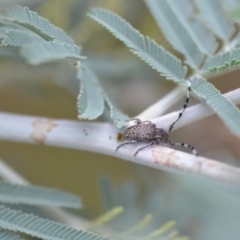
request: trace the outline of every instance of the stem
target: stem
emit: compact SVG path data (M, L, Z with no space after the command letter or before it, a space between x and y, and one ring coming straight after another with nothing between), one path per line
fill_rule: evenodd
M156 146L150 147L145 150L140 152L138 156L134 158L133 154L139 144L126 146L120 149L116 152L116 148L119 144L116 140L118 129L108 123L85 122L65 120L57 120L45 118L29 116L23 116L15 114L5 113L0 113L0 127L1 125L0 138L2 140L54 146L102 153L122 158L130 161L170 172L181 174L187 172L212 179L219 182L223 182L231 184L240 184L240 169L209 159L199 157L172 149L161 146ZM188 109L188 113L185 113L183 117L186 120L177 125L183 126L191 121L194 121L214 113L201 103ZM240 89L227 94L236 102L240 102ZM163 122L163 119L169 118L177 118L178 112L156 119L157 122Z
M184 93L184 91L179 87L177 87L174 89L168 94L155 103L138 115L135 117L144 121L145 120L152 119L162 115L165 112L183 97Z
M179 128L183 127L201 119L202 119L214 114L213 110L201 103L187 108L184 113L184 114L174 127L173 131ZM179 111L177 111L155 119L151 121L153 122L165 129L168 129L170 123L174 121L177 118ZM240 104L240 88L235 90L234 90L225 94L223 95L230 100L236 105Z

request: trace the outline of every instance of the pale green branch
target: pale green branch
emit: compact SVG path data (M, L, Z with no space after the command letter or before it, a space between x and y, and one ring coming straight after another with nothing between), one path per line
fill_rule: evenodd
M54 120L46 118L25 116L7 113L0 113L0 123L1 127L0 138L1 140L21 142L33 144L40 144L96 152L119 157L132 162L174 173L186 173L186 172L213 179L218 182L223 182L231 184L239 184L240 180L240 169L229 166L220 162L202 157L196 157L192 155L172 149L160 146L155 146L139 153L137 157L133 156L134 150L137 146L122 147L117 153L115 150L119 143L115 140L119 130L109 123L84 122L64 120ZM203 104L199 104L189 108L185 112L183 117L176 125L176 129L183 126L213 114L213 111ZM152 121L166 130L169 126L169 122L172 122L178 116L178 112L174 112ZM240 104L240 88L225 95L236 104Z

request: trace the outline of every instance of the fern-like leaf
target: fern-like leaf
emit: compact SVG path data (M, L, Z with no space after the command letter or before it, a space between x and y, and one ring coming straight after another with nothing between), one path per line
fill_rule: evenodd
M101 87L98 82L97 76L90 69L85 66L83 68L78 71L77 78L82 80L81 81L81 85L80 92L78 96L77 106L78 110L79 118L82 119L87 119L91 120L95 119L100 116L103 112L104 108L104 98L103 96Z
M196 19L191 19L194 13L194 9L192 4L187 0L183 0L179 1L169 0L171 1L167 1L176 16L186 29L193 40L201 51L203 53L206 55L210 55L214 53L215 52L218 45L214 36L199 19L195 18Z
M104 96L106 102L110 109L110 113L111 117L114 122L114 125L118 128L120 128L127 125L127 122L125 120L129 119L129 117L118 109L110 100L106 94Z
M39 37L39 36L28 31L22 30L10 30L6 32L4 36L0 46L7 47L20 47L20 46L29 44L37 42L42 42L45 40Z
M114 105L110 100L102 88L99 84L99 80L92 70L90 70L87 66L83 66L81 70L80 69L78 73L76 78L81 79L81 86L77 104L79 116L78 115L79 119L87 119L92 120L97 118L103 113L104 109L105 100L110 109L110 114L113 121L116 127L121 128L127 124L126 120L128 119L128 116L123 113L117 108Z
M199 78L194 78L192 84L192 89L195 94L206 102L206 103L212 110L216 112L232 133L239 137L240 135L240 112L238 108L229 100L220 93L212 84L208 83L205 79Z
M19 236L16 234L10 232L6 230L0 229L0 239L3 240L21 240L20 236Z
M221 5L219 0L202 0L200 1L196 1L197 4L204 18L211 29L215 34L226 42L230 39L234 32L234 28L232 23L230 22L225 13Z
M199 50L198 46L193 40L189 33L185 28L184 23L180 21L169 6L168 1L162 0L145 0L145 1L156 21L159 26L163 32L165 36L175 49L185 55L186 61L192 68L196 69L201 63L203 59L203 54Z
M10 232L6 230L0 229L0 239L3 240L21 240L20 236L17 235L17 234Z
M47 20L39 16L36 12L30 11L27 7L15 6L7 10L5 14L7 18L6 19L7 21L11 21L15 23L25 27L36 33L48 41L51 41L55 40L61 42L65 42L71 45L74 45L74 41L61 29L57 27L52 24Z
M66 207L79 208L81 205L79 197L75 196L71 194L56 190L55 189L47 188L32 186L27 186L15 185L8 183L4 182L0 182L0 202L7 203L18 204L20 203L34 205L42 205L51 206Z
M9 28L7 27L0 27L0 37L2 40L4 36L7 31L9 31Z
M71 240L84 240L88 239L95 240L102 240L106 238L98 236L86 231L73 229L62 224L35 216L35 215L23 213L20 211L12 210L4 206L0 206L0 227L11 230L17 231L28 234L32 236L48 240L66 240L64 239Z
M147 63L153 68L155 69L168 79L178 82L186 76L186 67L181 65L181 61L173 55L168 52L154 41L149 38L142 35L139 31L135 29L128 23L123 19L117 15L109 11L100 8L92 9L88 15L97 22L102 25L107 29L117 38L130 48L131 51L138 56Z
M29 64L37 65L40 64L53 61L68 60L80 60L84 58L85 57L80 56L81 48L75 45L70 45L65 43L51 42L41 42L43 43L32 44L26 45L21 47L20 52L22 56L26 59Z
M206 60L204 64L203 69L206 73L208 71L211 73L218 73L224 71L233 69L237 67L239 67L240 61L240 48L238 48L231 50L231 51L219 54Z

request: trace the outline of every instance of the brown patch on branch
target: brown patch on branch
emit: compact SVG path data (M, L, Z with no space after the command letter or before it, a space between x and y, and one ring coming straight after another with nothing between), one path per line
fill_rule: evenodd
M47 138L47 136L46 134L52 131L53 128L57 126L57 125L52 119L48 119L46 120L37 120L32 123L33 128L33 132L30 137L36 142L43 145Z

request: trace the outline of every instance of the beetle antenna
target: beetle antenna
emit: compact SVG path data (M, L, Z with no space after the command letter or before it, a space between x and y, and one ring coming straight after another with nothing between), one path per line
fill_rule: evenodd
M183 114L183 113L187 107L189 101L191 88L191 82L190 78L187 82L188 88L187 96L184 104L182 109L179 113L179 115L177 119L169 126L169 132L168 130L169 134L173 128L175 123L180 119Z

